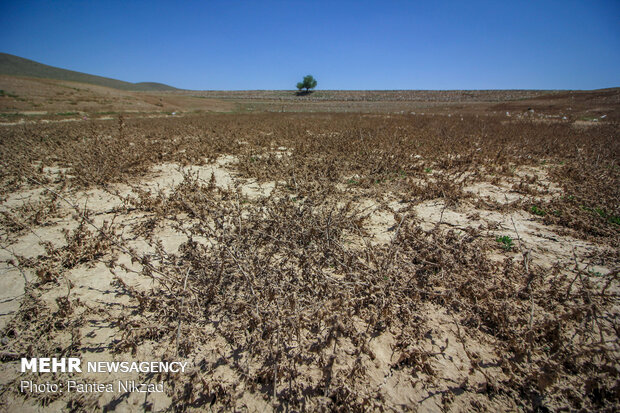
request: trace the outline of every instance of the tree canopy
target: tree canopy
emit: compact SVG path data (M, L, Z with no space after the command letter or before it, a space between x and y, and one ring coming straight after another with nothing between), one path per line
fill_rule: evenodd
M297 89L302 92L302 89L305 89L307 93L310 89L314 89L317 85L317 82L312 75L305 75L302 82L298 82L297 85Z

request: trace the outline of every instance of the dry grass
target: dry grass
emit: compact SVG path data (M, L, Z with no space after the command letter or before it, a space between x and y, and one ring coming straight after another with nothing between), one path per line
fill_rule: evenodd
M1 194L5 199L2 222L4 248L9 252L19 237L70 214L76 224L61 246L46 244L46 255L32 260L14 253L6 263L37 276L28 282L21 307L3 330L5 359L44 354L85 355L90 351L83 343L90 323L105 321L116 334L106 342L106 351L128 357L148 351L160 358L191 360L192 375L166 378L168 403L176 410L202 409L210 405L220 409L363 410L404 410L418 406L462 410L615 410L618 406L618 297L620 185L618 126L614 122L581 129L567 123L505 122L506 117L318 114L241 114L186 117L181 119L120 119L115 123L27 125L0 129ZM575 250L568 262L534 254L535 247L513 222L514 247L509 251L496 242L493 230L451 221L450 215L465 209L473 221L486 212L510 218L524 214L562 240L573 239L596 247L587 254ZM143 184L155 165L208 166L224 155L234 157L234 184L227 188L186 168L182 181L166 191L147 189ZM114 290L124 299L109 307L83 301L73 281L76 271L101 264L112 274ZM63 396L58 399L37 396L35 402L76 409L117 406L114 401ZM109 194L117 203L101 212L74 201L81 192L95 190ZM500 187L518 200L512 202L476 197L466 188L482 184ZM372 230L374 216L363 206L369 202L383 212L387 236L378 242ZM430 227L416 208L428 201L441 201L440 218ZM48 194L37 203L11 207L12 195L39 189ZM252 181L276 186L268 196L248 196L242 183ZM164 227L183 237L177 250L170 250L157 234ZM1 395L7 403L23 396L9 389Z

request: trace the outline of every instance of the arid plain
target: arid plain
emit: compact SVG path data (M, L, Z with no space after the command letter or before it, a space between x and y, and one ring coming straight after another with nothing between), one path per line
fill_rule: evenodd
M65 81L0 76L0 252L1 404L11 411L65 410L72 411L180 410L299 411L498 411L617 410L620 392L618 331L620 248L620 89L588 91L319 91L301 97L291 91L201 92L189 91L135 92ZM79 380L109 382L121 379L164 384L165 392L39 393L18 391L20 381L67 381L72 375L19 373L20 358L44 356L103 361L162 360L188 362L186 374L80 375Z

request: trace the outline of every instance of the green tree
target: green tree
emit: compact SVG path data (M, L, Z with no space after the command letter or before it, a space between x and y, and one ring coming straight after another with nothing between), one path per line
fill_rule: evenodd
M317 82L312 75L306 75L303 79L303 81L297 83L297 88L300 92L303 89L305 89L307 93L310 89L314 89L317 85Z

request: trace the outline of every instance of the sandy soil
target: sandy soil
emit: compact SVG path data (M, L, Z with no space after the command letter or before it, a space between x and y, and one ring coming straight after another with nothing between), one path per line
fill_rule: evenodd
M160 221L149 238L141 236L137 229L150 221L149 214L123 211L123 200L145 193L157 196L167 196L177 190L188 174L207 184L214 178L216 187L228 189L238 188L250 201L272 195L279 183L239 178L235 171L236 157L223 155L211 164L184 167L170 163L158 165L137 185L115 184L107 190L97 189L86 191L60 192L67 202L60 202L54 218L24 234L11 236L11 243L0 250L0 260L9 262L17 258L44 260L50 247L59 248L67 243L64 233L78 227L80 218L70 204L83 206L88 211L94 226L100 228L113 219L117 227L118 237L126 242L126 246L144 255L161 248L164 254L176 254L189 237L176 224L181 222L188 227L193 223L190 217L181 217L175 222ZM479 201L516 204L524 200L524 195L510 191L510 181L498 186L488 182L480 182L465 189L472 197L455 208L441 198L417 203L401 202L387 193L382 202L361 198L355 207L365 219L366 238L352 233L347 236L351 245L388 245L393 241L398 224L395 215L408 209L424 230L456 231L465 234L471 229L477 230L492 244L498 236L509 235L517 241L517 248L507 253L491 250L491 259L521 261L523 250L531 258L531 265L549 268L559 264L570 269L575 259L583 261L592 253L609 248L566 235L524 211L501 212L476 207ZM395 370L394 335L388 330L369 341L370 357L364 356L361 361L365 367L368 388L377 389L385 404L405 410L414 409L432 412L444 411L444 399L449 394L456 399L451 408L458 410L474 406L503 410L518 409L511 400L500 397L493 402L469 393L454 393L452 387L456 388L467 382L469 386L483 386L488 375L499 379L503 373L499 366L500 354L494 353L491 336L468 337L467 346L461 341L459 328L442 307L426 304L421 310L431 322L424 347L433 356L428 365L442 378L434 386L416 379L406 370ZM65 281L44 290L38 298L53 310L58 308L58 300L68 293L64 283L71 284L70 297L96 313L98 308L119 316L135 307L134 299L124 291L125 285L145 292L158 281L140 274L142 267L128 254L121 252L115 256L117 267L113 270L102 261L77 266L67 273ZM122 332L116 326L88 315L90 321L81 329L83 360L127 360L128 354L118 355L112 351L113 340ZM35 274L4 263L0 280L0 328L4 328L23 302L26 282L36 280ZM117 394L105 394L95 397L97 406L131 412L147 403L154 412L169 408L172 399L165 394L155 393L143 395L133 393L119 398ZM0 204L1 211L11 211L45 200L50 194L44 187L12 193ZM262 397L240 385L237 390L236 407L252 411L270 410L273 406ZM65 408L62 397L43 408L33 400L13 400L7 411L45 411ZM554 193L562 191L547 179L546 169L529 167L518 170L516 176L537 175L539 184ZM210 371L210 376L233 387L239 382L238 373L223 364ZM230 353L223 341L216 340L206 346L207 358L229 357ZM352 363L353 344L344 342L337 348L338 363ZM1 382L6 383L17 376L18 362L2 363ZM106 377L84 375L85 380L112 381L116 379L138 379L137 375L110 374ZM149 345L141 345L130 358L137 360L148 359L154 349ZM471 352L486 361L483 369L472 369ZM611 268L595 266L589 269L606 275ZM47 168L50 177L62 171L56 168ZM195 239L200 243L214 242L208 239Z

